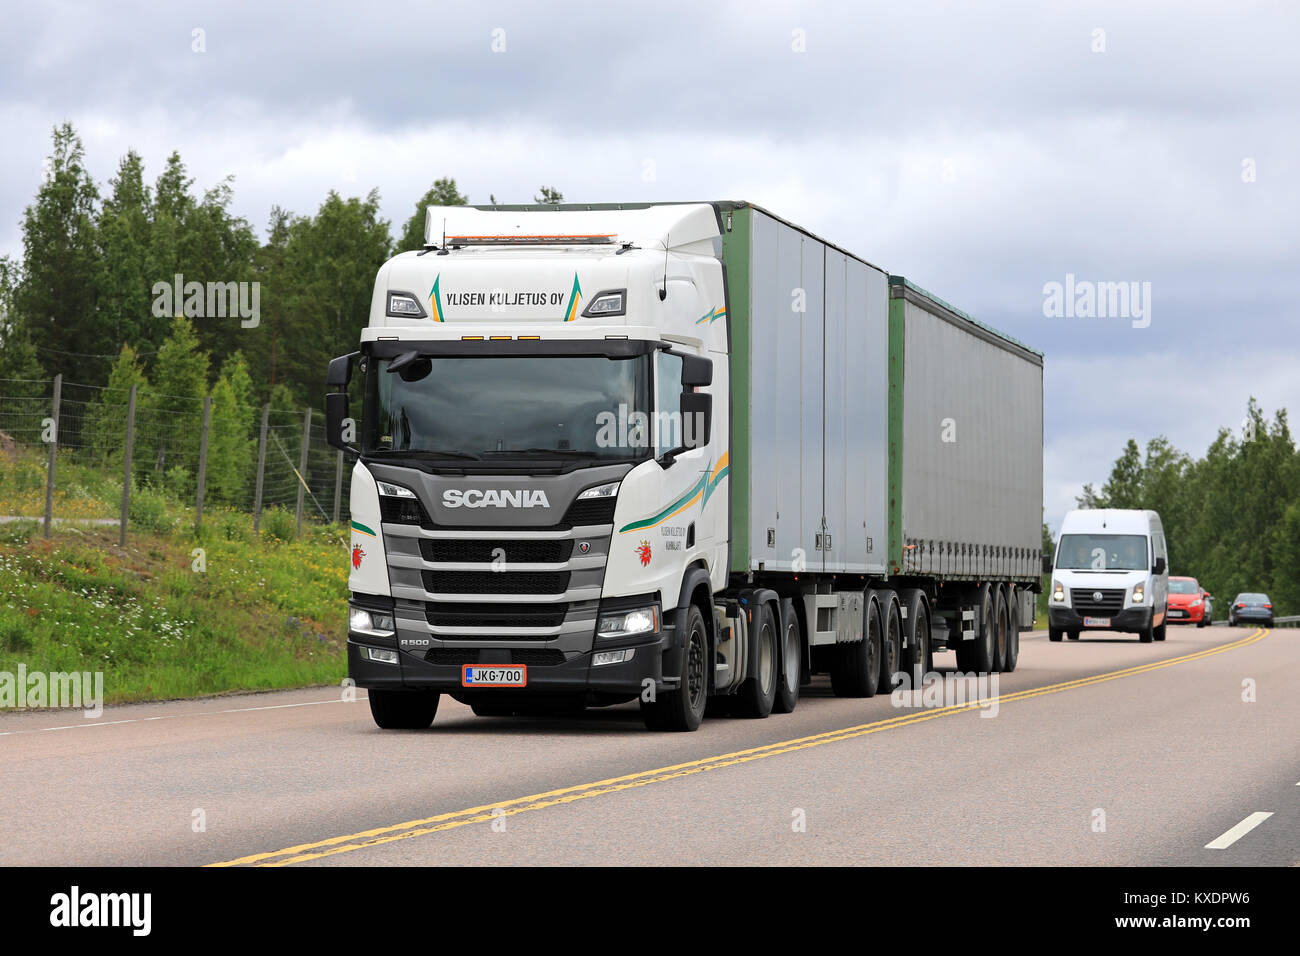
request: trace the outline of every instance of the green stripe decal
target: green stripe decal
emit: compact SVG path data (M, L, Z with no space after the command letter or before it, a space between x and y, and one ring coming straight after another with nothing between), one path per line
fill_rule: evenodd
M707 485L709 476L707 470L701 476L699 481L684 494L657 514L649 518L628 524L620 529L620 533L646 528L657 524L693 498L701 493Z
M370 536L377 537L376 532L364 525L354 520L351 523L352 530L360 532Z
M430 301L433 308L435 321L440 322L444 322L445 318L441 307L439 283L440 279L440 274L436 277L430 292Z

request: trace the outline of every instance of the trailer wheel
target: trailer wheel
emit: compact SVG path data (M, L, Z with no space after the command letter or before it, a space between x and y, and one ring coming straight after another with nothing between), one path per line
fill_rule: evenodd
M886 592L881 606L881 610L884 626L882 633L881 673L878 688L886 692L891 691L897 684L903 668L903 626L900 605L897 595L893 592Z
M753 664L753 674L743 682L735 697L735 712L737 716L762 719L770 715L776 697L780 666L781 643L777 623L769 605L765 603L758 608L758 628L757 657Z
M971 642L963 641L959 644L958 666L961 670L985 673L993 673L996 667L997 626L996 599L992 588L988 583L980 585L977 609L977 619L980 623L980 632L975 641Z
M905 624L906 646L903 654L902 668L911 681L911 691L920 690L926 674L932 669L932 649L930 633L929 610L924 592L919 589L911 589L901 594L907 605L908 612Z
M992 672L1001 672L1005 669L1008 643L1009 639L1009 613L1006 602L1004 585L993 585L991 589L990 597L993 607L994 630Z
M1018 589L1011 584L1005 592L1007 596L1008 619L1008 630L1005 661L1003 670L1007 673L1014 672L1018 662L1020 625L1019 614L1019 596Z
M368 693L369 705L375 724L383 729L426 729L431 726L437 712L440 696L437 692L423 691L371 689Z
M832 690L837 697L873 697L878 689L882 638L882 625L879 606L874 596L867 596L864 612L863 637L860 641L842 644L836 648L837 654L831 673Z
M708 696L708 666L710 662L707 632L703 615L697 605L691 605L687 614L686 641L684 650L680 685L675 690L662 692L655 701L641 701L643 719L647 729L689 732L697 730L703 718Z
M803 649L797 612L792 601L786 599L781 602L782 622L781 621L782 640L781 669L772 711L778 713L789 713L793 711L798 702L802 672Z

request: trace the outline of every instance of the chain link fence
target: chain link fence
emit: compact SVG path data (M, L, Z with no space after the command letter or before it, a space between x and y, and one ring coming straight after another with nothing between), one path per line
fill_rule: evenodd
M172 396L141 388L117 389L66 382L59 376L51 380L0 379L0 521L42 520L47 538L55 521L74 520L120 525L122 544L131 525L157 531L162 514L177 512L201 535L205 511L220 508L226 521L232 512L244 514L256 533L272 514L281 533L290 521L293 534L301 535L304 523L329 524L349 521L344 485L352 462L326 442L323 414L309 408L296 410L238 405L215 397Z

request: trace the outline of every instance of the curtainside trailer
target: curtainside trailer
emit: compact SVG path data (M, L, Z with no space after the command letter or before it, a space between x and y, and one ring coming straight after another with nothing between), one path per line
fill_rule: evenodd
M934 653L954 649L960 670L990 673L1015 669L1021 629L1030 626L1042 559L1042 355L896 276L750 203L429 207L424 249L399 255L381 267L359 349L330 363L327 423L331 442L352 455L348 675L367 691L380 727L427 727L445 693L487 716L638 701L649 728L695 730L709 701L752 718L790 711L813 674L827 674L836 695L867 696L930 672Z

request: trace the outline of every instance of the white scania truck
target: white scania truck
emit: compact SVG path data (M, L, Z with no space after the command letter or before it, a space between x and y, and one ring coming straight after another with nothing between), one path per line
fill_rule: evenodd
M963 671L1013 670L1042 566L1042 355L898 278L750 203L429 207L424 249L398 255L381 267L359 350L330 363L327 420L331 443L356 455L351 481L349 672L382 728L427 728L444 693L488 716L639 701L647 727L694 731L707 707L754 717L791 711L812 674L828 674L836 695L870 697L902 675L928 672L935 651L952 649Z

